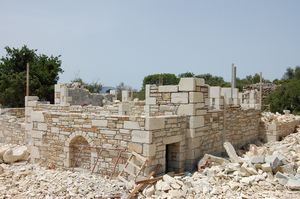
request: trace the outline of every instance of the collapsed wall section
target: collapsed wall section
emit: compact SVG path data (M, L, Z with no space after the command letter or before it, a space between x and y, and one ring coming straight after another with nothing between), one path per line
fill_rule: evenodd
M263 113L260 124L260 139L264 141L265 142L275 141L279 141L284 137L290 134L295 132L296 125L300 125L300 118L299 116L295 116L288 113L284 115L282 115L278 113L275 114L271 113Z

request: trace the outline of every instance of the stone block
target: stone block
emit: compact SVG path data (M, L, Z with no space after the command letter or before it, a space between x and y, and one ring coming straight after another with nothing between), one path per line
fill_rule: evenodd
M124 129L140 129L140 126L138 122L132 121L124 121Z
M185 103L187 104L189 100L188 99L188 93L186 92L183 92L179 93L172 93L171 96L171 103Z
M189 103L199 103L204 102L203 93L199 92L189 92Z
M145 104L148 105L155 105L156 103L156 98L152 97L148 97L147 99L146 97Z
M106 120L92 120L92 126L107 127L108 123L108 121Z
M155 156L156 152L156 145L154 144L143 144L143 155L146 156Z
M128 146L128 148L130 151L134 151L138 153L142 153L143 149L143 148L142 144L133 143L129 143Z
M45 123L38 123L38 128L37 126L38 130L45 131L47 130L47 124Z
M211 86L209 89L209 97L212 98L220 98L221 96L221 87L218 86L216 87Z
M179 104L177 111L177 115L182 116L186 116L195 115L196 109L196 108L195 104L181 104L180 106Z
M59 133L59 128L57 127L51 127L51 133Z
M189 122L190 128L196 128L203 127L204 125L204 116L191 116Z
M37 111L32 111L31 114L31 121L44 122L44 117L43 112Z
M132 142L145 143L150 143L148 144L152 143L152 132L148 131L133 130L132 133Z
M165 85L163 86L159 86L158 88L158 92L178 92L178 86L176 85Z
M146 117L145 122L145 130L151 130L164 129L165 125L165 118L161 117Z
M42 139L43 135L43 132L41 131L32 130L31 133L31 137L34 138Z
M101 130L100 133L107 135L115 135L116 133L116 131L108 130Z
M196 91L196 79L194 78L181 78L179 84L179 91Z
M179 142L183 140L183 136L181 135L177 135L175 136L171 136L163 138L163 144L170 144Z

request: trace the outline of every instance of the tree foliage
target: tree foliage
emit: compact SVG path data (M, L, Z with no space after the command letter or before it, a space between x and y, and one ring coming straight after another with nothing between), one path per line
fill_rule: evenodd
M214 76L208 73L207 74L203 74L197 75L194 77L203 78L205 81L205 83L211 86L219 86L223 87L230 86L230 83L229 83L225 81L224 81L223 77L218 76Z
M300 112L300 67L296 66L295 68L288 67L281 80L274 80L273 82L277 84L278 86L276 90L272 93L270 95L268 99L268 103L270 104L270 110L273 112L281 112L286 109L291 111L294 114L299 114Z
M24 102L26 83L26 64L29 63L30 65L30 95L38 96L41 100L45 100L49 101L53 103L54 99L54 86L57 82L59 78L59 74L63 72L61 67L61 63L60 56L49 56L42 54L37 54L37 50L30 49L26 46L24 46L19 49L15 48L5 47L6 52L6 56L3 56L0 60L0 104L5 107L24 107Z
M167 73L163 73L161 74L155 74L149 75L145 77L144 76L143 84L142 88L145 88L145 85L148 84L155 84L159 85L161 83L163 85L175 85L179 83L179 78L174 74Z
M280 86L269 96L270 110L273 112L283 112L283 110L289 110L294 114L299 114L300 112L300 79L294 79L285 83Z

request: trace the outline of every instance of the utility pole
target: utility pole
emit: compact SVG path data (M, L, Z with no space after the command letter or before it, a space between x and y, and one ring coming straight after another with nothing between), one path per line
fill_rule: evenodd
M260 106L261 111L262 109L262 72L260 72L260 102L259 100Z
M29 63L27 63L26 66L26 96L29 96Z
M233 100L234 88L236 88L236 67L233 62L232 67L232 72L231 87L231 97Z

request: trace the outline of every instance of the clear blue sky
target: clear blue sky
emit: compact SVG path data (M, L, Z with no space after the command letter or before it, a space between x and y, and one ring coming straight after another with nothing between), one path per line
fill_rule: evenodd
M226 80L230 79L230 68L232 63L237 64L239 77L258 72L263 72L264 77L269 79L280 78L288 66L300 65L300 0L253 0L249 1L235 0L209 0L205 1L195 0L105 0L70 1L65 0L33 1L2 0L0 5L0 56L4 55L4 46L19 47L25 44L30 47L48 55L60 55L63 62L62 66L65 72L61 75L60 82L67 82L78 76L89 82L99 81L105 85L114 86L122 82L136 88L140 88L143 77L149 74L167 72L176 74L189 71L196 74L209 73L216 75L223 76Z

